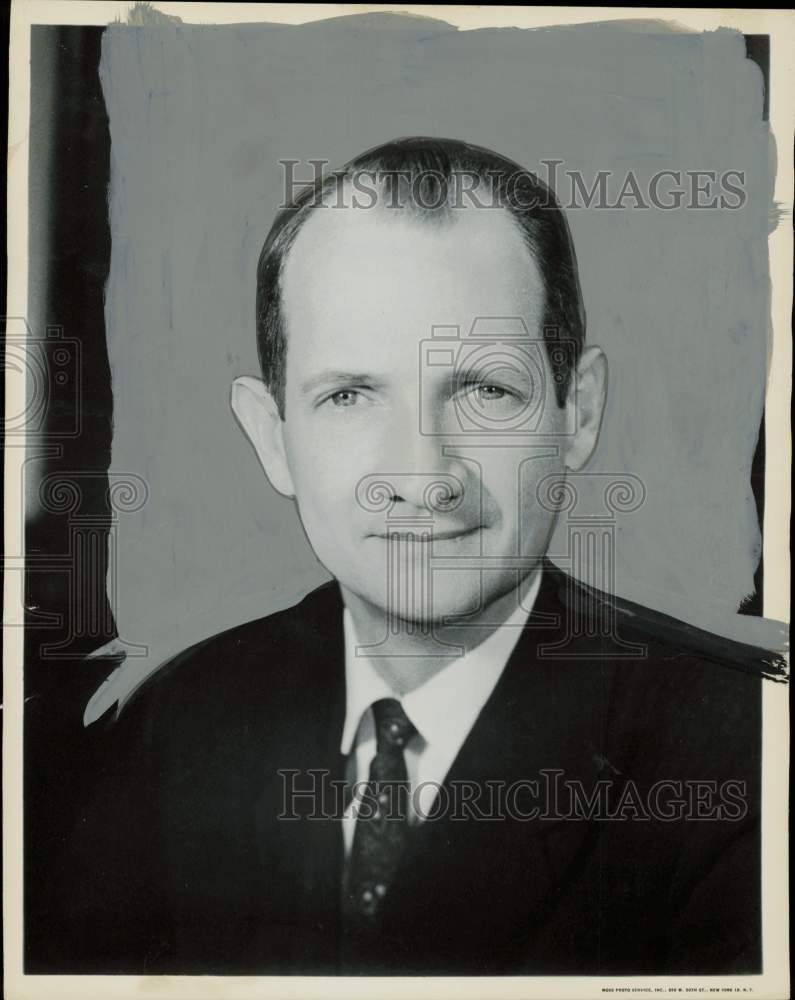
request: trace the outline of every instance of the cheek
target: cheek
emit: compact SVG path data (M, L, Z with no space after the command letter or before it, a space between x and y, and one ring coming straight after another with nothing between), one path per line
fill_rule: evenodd
M314 511L317 518L327 517L331 522L355 503L356 484L368 470L363 468L364 449L349 440L340 440L340 435L323 432L309 422L304 425L297 422L285 438L285 448L287 461L293 481L299 506L306 515ZM333 528L332 522L326 528Z
M313 510L322 514L324 510L329 513L337 508L340 501L351 492L345 478L345 469L340 467L340 463L330 462L327 455L320 450L316 451L308 449L298 468L291 468L296 491L296 498L302 511Z
M557 508L560 502L561 492L565 490L565 467L562 455L558 455L532 460L523 465L520 482L517 492L519 508L518 518L524 538L542 539L548 535L554 526Z
M538 455L505 450L506 461L499 461L499 448L494 448L494 456L488 464L482 463L483 484L487 493L494 499L508 521L535 516L542 521L547 512L539 498L544 496L565 473L565 467L559 442L548 442L539 447ZM557 450L554 455L544 454L553 449Z

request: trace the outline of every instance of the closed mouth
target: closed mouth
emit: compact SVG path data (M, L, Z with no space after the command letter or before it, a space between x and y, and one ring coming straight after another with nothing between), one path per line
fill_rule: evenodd
M444 540L463 539L479 532L483 526L478 525L471 528L461 528L442 531L434 530L432 526L424 527L418 527L414 529L395 529L373 535L383 540L397 539L399 541L425 543Z

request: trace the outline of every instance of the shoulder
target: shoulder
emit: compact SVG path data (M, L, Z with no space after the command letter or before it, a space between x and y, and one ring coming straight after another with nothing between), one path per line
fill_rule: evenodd
M564 602L580 614L598 614L601 618L614 624L617 635L632 637L633 641L646 645L655 656L675 661L683 657L695 659L756 676L767 677L774 680L784 680L786 676L786 660L780 652L714 633L624 598L608 594L556 571L559 591Z
M713 667L720 674L727 672L782 682L787 678L786 660L781 652L713 633L663 613L590 586L569 576L549 562L545 571L547 591L561 620L561 624L584 659L590 654L629 664L665 664L673 671L700 668L714 675Z
M599 706L605 732L605 742L625 764L633 762L651 770L668 768L683 776L710 777L731 776L732 772L757 775L761 757L762 685L785 679L785 659L777 652L719 636L656 611L579 583L553 566L550 576L556 601L578 658L570 669L562 659L563 672L578 671L582 689L588 689Z
M260 663L271 655L289 652L298 654L316 647L317 643L341 628L342 603L337 584L330 582L306 595L298 604L278 612L229 629L208 638L186 649L162 665L156 676L160 678L183 671L187 665L192 669L217 665L220 659L233 668L235 664Z
M140 726L148 720L170 719L182 725L193 719L196 725L206 725L223 716L243 719L254 706L267 703L273 712L280 701L293 698L310 683L316 690L323 682L322 658L343 649L342 602L337 584L330 582L313 591L295 606L219 633L184 650L159 667L121 706L117 721L123 730Z

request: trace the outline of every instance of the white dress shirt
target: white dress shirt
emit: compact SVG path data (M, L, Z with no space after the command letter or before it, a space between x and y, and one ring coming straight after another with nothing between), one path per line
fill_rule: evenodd
M479 646L448 664L420 686L402 696L397 695L378 672L372 660L356 653L358 642L350 613L345 609L343 615L345 645L346 715L340 750L347 757L355 746L355 782L366 782L376 749L375 725L370 705L382 698L397 699L418 733L406 744L405 755L410 788L409 823L417 823L430 814L439 788L501 675L531 612L540 587L541 573L540 567L535 573L517 610ZM343 832L346 856L352 847L359 798L355 795L343 817Z

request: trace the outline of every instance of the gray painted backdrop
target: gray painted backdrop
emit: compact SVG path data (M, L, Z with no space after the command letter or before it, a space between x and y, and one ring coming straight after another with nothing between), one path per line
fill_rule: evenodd
M309 548L291 503L272 491L228 407L232 378L258 371L253 327L257 255L283 193L279 159L325 158L336 165L387 139L411 134L452 136L493 148L533 170L552 157L592 178L597 170L635 171L642 185L659 169L745 170L748 202L740 211L575 210L568 213L578 253L591 342L602 344L610 359L610 395L602 437L590 470L630 473L644 482L648 496L640 510L617 518L616 590L620 594L709 628L730 632L734 611L752 588L760 541L749 475L764 397L768 319L767 235L771 192L768 129L762 118L763 82L735 31L688 35L652 23L532 30L459 31L439 21L383 13L303 25L108 27L101 69L112 134L111 216L113 245L106 314L115 403L114 471L145 477L151 496L141 512L120 516L113 597L121 638L150 647L138 670L209 634L291 604L327 576ZM566 523L556 535L553 555L566 566ZM602 488L585 486L585 501L598 511Z

